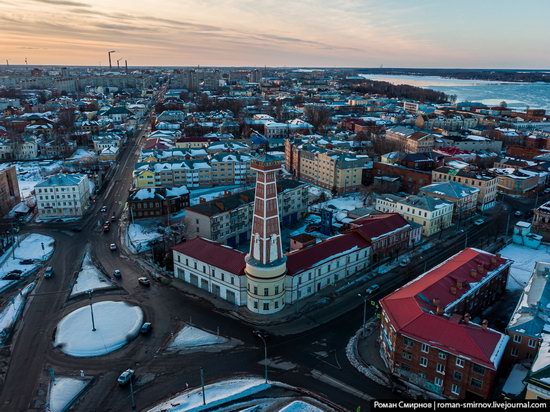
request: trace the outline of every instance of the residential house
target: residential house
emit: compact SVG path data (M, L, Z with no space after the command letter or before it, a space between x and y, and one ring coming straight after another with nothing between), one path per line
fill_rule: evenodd
M39 217L45 217L49 218L54 217L82 217L86 211L90 203L90 186L88 178L85 174L57 174L50 177L35 186L35 193Z
M130 212L131 219L147 218L165 216L169 214L176 213L189 206L190 202L189 195L189 191L185 185L180 187L162 188L145 188L132 190L128 198L128 205Z
M468 186L452 181L446 181L448 182L435 183L421 188L420 192L428 196L445 200L454 204L453 214L456 217L460 220L472 214L476 211L480 189Z
M380 300L381 314L380 339L381 353L392 374L423 389L443 397L457 399L472 398L487 399L491 397L508 340L508 336L488 327L488 322L484 320L480 326L470 320L500 298L505 291L511 261L478 249L467 248Z
M452 223L453 209L453 203L427 196L418 196L414 195L404 196L400 196L392 194L384 194L376 197L376 210L385 213L398 213L402 216L409 222L415 222L421 226L423 236L429 237L449 227Z
M21 202L21 196L16 171L16 167L5 164L0 164L0 216L4 216L18 204Z

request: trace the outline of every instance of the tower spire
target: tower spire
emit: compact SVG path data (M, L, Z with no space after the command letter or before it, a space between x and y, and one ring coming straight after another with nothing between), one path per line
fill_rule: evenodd
M249 255L246 256L246 270L248 288L247 308L253 312L266 314L278 312L284 307L284 296L285 292L284 283L286 272L286 257L283 253L282 248L276 178L278 172L281 168L281 162L275 157L266 154L252 160L251 169L256 171L256 185Z

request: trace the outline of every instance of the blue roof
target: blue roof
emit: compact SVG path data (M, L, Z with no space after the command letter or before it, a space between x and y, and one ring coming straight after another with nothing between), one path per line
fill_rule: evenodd
M66 186L72 186L77 185L87 176L84 174L63 174L62 173L55 175L51 176L47 179L36 185L36 187L45 187Z

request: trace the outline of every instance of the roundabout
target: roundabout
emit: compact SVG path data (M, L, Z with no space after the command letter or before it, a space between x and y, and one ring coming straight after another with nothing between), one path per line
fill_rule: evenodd
M94 357L106 355L125 346L139 334L143 321L143 312L139 306L131 305L125 302L115 301L104 301L78 308L61 319L57 326L54 339L54 345L67 355L75 357Z

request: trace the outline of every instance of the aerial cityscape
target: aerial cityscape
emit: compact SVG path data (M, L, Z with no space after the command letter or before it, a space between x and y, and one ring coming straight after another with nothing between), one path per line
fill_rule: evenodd
M549 3L537 0L524 4L501 1L355 1L142 0L113 2L73 0L4 0L0 6L0 381L0 411L119 411L330 412L393 409L488 409L548 410L550 394L550 58Z

